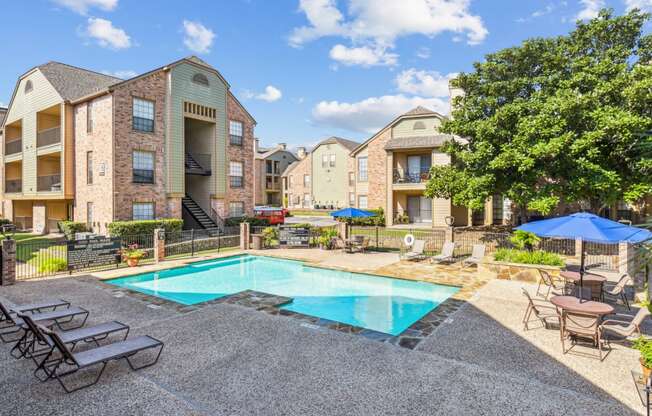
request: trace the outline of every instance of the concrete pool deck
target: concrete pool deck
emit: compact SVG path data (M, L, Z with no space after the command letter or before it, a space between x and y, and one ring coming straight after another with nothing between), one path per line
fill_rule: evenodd
M636 352L616 345L604 362L582 356L561 354L558 332L539 328L524 332L519 324L526 305L518 282L492 280L480 289L445 323L414 351L322 328L315 328L282 316L273 316L240 306L219 303L183 313L164 305L155 307L141 299L114 296L111 290L91 276L26 282L0 288L2 294L17 302L46 297L61 297L92 311L88 324L115 319L131 325L133 334L151 334L167 343L159 364L139 372L131 372L125 363L110 363L99 386L66 396L56 382L40 383L31 376L32 362L11 359L8 345L0 345L0 388L3 392L2 413L16 415L55 414L258 415L342 415L409 414L439 415L466 414L626 415L643 413L628 372L638 367Z

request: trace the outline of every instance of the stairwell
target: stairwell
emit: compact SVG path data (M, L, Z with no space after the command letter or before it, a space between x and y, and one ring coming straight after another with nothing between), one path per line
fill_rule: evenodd
M185 166L186 174L205 176L210 176L211 172L210 168L203 167L196 159L196 158L189 153L185 153ZM210 167L210 162L205 161Z
M218 225L188 194L182 200L182 205L183 209L187 211L196 221L202 228L207 229L211 229L218 228Z

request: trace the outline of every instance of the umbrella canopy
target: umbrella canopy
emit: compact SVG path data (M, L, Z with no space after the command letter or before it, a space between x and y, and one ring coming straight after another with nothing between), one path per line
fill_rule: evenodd
M652 232L644 229L630 226L594 215L589 213L576 213L571 215L532 222L524 224L515 229L531 232L542 237L551 237L575 239L576 238L581 238L586 241L606 243L614 243L624 241L634 243L639 243L647 240L652 239Z
M346 208L337 211L331 212L330 215L334 217L355 218L372 217L376 215L375 213L368 211L358 209L354 208Z

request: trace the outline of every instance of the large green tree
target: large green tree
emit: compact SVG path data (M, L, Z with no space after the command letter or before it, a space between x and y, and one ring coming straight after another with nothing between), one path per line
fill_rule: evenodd
M489 195L501 194L513 201L523 213L528 209L548 213L561 202L572 203L580 202L593 212L620 199L639 203L652 189L652 140L648 133L652 128L652 37L641 32L650 16L637 10L616 17L611 10L602 10L598 17L588 22L577 22L575 30L565 36L529 39L518 46L487 55L485 61L475 63L473 72L460 74L452 83L464 91L464 95L453 100L452 118L443 124L442 131L468 139L446 144L443 150L452 156L451 166L433 167L426 194L431 197L451 198L455 204L480 209Z

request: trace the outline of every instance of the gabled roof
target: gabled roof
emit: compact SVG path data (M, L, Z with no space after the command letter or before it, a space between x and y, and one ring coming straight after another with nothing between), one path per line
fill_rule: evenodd
M347 150L351 151L360 145L361 143L350 140L341 138L339 137L333 136L329 138L322 141L317 144L313 150L322 145L331 144L339 144L346 148Z
M285 149L281 146L276 146L276 147L269 149L264 149L264 151L260 151L260 148L259 150L255 156L256 159L265 159L270 156L278 152L286 152L290 154L295 159L297 159L295 155L290 151L286 149Z
M8 111L8 108L0 107L0 129L2 129L3 123L5 118Z
M308 158L303 158L305 159L298 160L292 163L287 166L284 172L282 172L281 176L286 176L293 170L303 161L307 159Z
M57 62L52 61L37 67L59 94L64 101L72 101L77 99L100 91L122 80L118 78L88 70Z
M406 118L414 118L421 117L434 116L441 119L445 119L447 117L436 112L426 108L422 106L418 106L398 116L385 126L368 139L358 146L351 151L352 155L363 149L366 145L374 139L381 133L395 124L399 121Z

